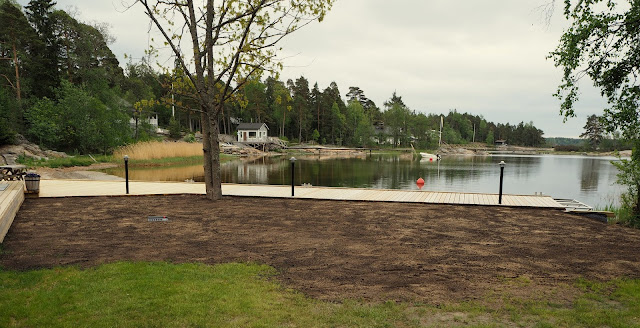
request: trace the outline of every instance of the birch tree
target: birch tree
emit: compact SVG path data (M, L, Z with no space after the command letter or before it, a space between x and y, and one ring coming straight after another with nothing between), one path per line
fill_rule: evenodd
M321 21L335 0L142 0L138 0L134 5L139 4L163 37L166 44L170 48L184 72L194 85L202 119L205 181L207 197L212 200L221 199L220 163L218 135L220 114L226 101L230 100L246 81L266 71L274 72L282 68L282 64L277 58L278 44L283 38L315 20ZM188 45L189 52L182 53L183 39Z
M622 195L623 206L632 210L631 224L640 227L640 46L640 1L634 0L623 1L605 0L564 0L564 15L571 25L563 34L555 51L548 56L553 59L556 66L563 69L563 77L556 94L561 101L561 113L568 117L574 116L575 105L579 97L579 82L584 77L590 78L596 88L600 89L602 96L607 100L609 107L605 109L601 119L605 131L611 133L620 131L623 137L633 143L634 147L631 159L613 163L619 168L618 183L628 186L628 192Z

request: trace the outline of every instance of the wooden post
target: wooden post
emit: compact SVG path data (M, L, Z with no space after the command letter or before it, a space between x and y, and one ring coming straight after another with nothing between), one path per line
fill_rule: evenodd
M499 204L502 204L502 200L503 184L503 176L505 164L504 160L499 163L500 167L500 177L499 196Z
M124 157L125 167L125 171L126 189L126 194L129 194L129 177L128 166L128 162L129 158L128 155L125 155Z
M290 159L291 165L291 196L294 197L295 176L295 161L296 161L295 157L291 157Z

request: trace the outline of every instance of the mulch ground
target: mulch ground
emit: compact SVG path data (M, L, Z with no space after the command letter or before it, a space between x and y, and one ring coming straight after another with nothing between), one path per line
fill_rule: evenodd
M602 280L624 277L640 278L640 230L611 225L554 210L469 206L226 197L216 203L195 195L170 196L27 199L18 214L0 252L0 264L4 269L21 270L69 265L88 267L115 261L156 261L217 263L234 262L252 262L268 264L276 268L284 285L320 299L411 300L439 302L475 299L497 292L523 293L536 295L572 284L579 278ZM148 215L168 216L169 222L148 222Z

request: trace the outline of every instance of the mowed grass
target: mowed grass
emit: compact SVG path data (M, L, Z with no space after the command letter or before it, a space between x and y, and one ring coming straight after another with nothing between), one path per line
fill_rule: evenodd
M253 264L224 264L212 266L201 264L141 263L120 262L83 270L73 267L39 270L24 272L0 271L0 326L5 327L230 327L426 327L454 326L496 327L507 326L548 327L640 327L640 280L618 280L606 283L580 281L571 287L579 292L571 304L556 303L552 300L531 300L492 295L485 300L439 305L388 302L375 304L354 300L339 302L328 302L311 299L297 292L284 288L274 279L277 273L271 267Z
M210 266L199 264L139 263L116 263L85 270L74 268L61 268L23 272L0 272L0 326L17 327L180 327L191 326L214 327L276 327L290 325L305 327L313 326L340 325L369 327L386 326L401 319L393 317L403 312L396 310L396 305L359 306L344 313L350 305L339 305L311 300L298 293L284 289L270 279L275 273L274 269L261 265L229 264Z

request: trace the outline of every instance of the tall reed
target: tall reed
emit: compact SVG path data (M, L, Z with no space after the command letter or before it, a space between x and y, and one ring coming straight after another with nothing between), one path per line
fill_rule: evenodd
M203 145L200 143L174 142L166 142L150 141L148 142L142 142L121 147L114 151L114 156L117 158L121 158L125 155L134 160L147 160L167 158L203 156Z

